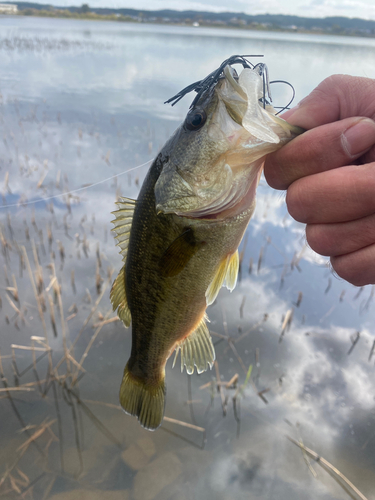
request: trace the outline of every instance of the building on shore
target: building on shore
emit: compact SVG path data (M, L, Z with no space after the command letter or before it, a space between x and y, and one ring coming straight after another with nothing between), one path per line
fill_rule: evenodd
M0 2L0 14L17 14L18 10L17 5L15 4L1 4Z

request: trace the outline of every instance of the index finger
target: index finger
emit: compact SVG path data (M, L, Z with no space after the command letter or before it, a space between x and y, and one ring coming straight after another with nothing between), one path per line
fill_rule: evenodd
M349 75L334 75L329 77L322 82L305 98L294 108L283 114L283 118L292 124L306 129L310 129L350 117L357 116L361 116L375 119L375 80L368 78L348 76Z

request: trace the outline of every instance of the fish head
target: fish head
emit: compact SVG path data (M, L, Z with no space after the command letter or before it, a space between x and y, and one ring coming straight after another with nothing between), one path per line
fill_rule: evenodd
M231 66L226 64L217 80L202 91L195 99L183 123L160 152L165 159L162 170L155 186L156 210L163 213L174 213L180 216L195 218L224 219L255 205L255 190L258 183L265 156L274 151L303 131L276 116L273 106L264 106L264 79L257 67L253 68L247 67L243 69L239 76Z

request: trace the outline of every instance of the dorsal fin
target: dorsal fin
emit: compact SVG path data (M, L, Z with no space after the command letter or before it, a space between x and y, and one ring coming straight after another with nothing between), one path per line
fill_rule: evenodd
M207 317L205 314L197 328L176 347L176 352L173 364L174 367L179 352L181 349L181 373L185 365L188 374L192 374L194 371L194 366L196 366L198 374L207 370L208 366L212 368L215 358L215 352L211 337L206 323Z
M136 201L128 198L120 198L116 203L119 207L117 211L111 212L115 215L115 219L111 222L116 226L112 229L115 233L117 241L117 244L120 248L120 252L123 258L123 262L125 263L126 259L131 228ZM114 312L117 308L117 313L119 317L123 322L125 327L129 327L131 322L131 314L128 306L125 285L125 264L124 264L113 284L110 294L110 299L112 303Z
M119 207L117 211L111 212L115 215L115 219L111 221L114 225L114 228L112 230L116 236L117 244L120 248L120 252L123 257L123 261L125 262L127 253L130 234L133 217L136 204L136 201L128 198L120 198L115 204Z
M110 294L110 298L114 312L117 308L117 313L119 317L124 323L125 327L129 327L131 322L131 313L128 306L126 294L125 283L125 266L123 266L113 284Z

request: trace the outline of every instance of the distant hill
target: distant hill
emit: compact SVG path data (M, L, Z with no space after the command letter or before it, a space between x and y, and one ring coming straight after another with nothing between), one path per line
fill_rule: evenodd
M20 12L30 9L49 11L69 11L73 13L84 13L88 11L97 15L108 16L115 15L129 17L135 20L149 22L190 23L235 26L245 28L255 28L291 30L322 31L326 32L375 36L375 21L356 18L337 17L315 18L307 18L289 15L271 14L250 15L237 12L222 12L218 13L189 10L185 11L167 10L158 10L154 11L124 8L120 9L91 7L87 4L83 4L82 7L58 7L45 4L26 2L2 2L6 3L16 3Z

